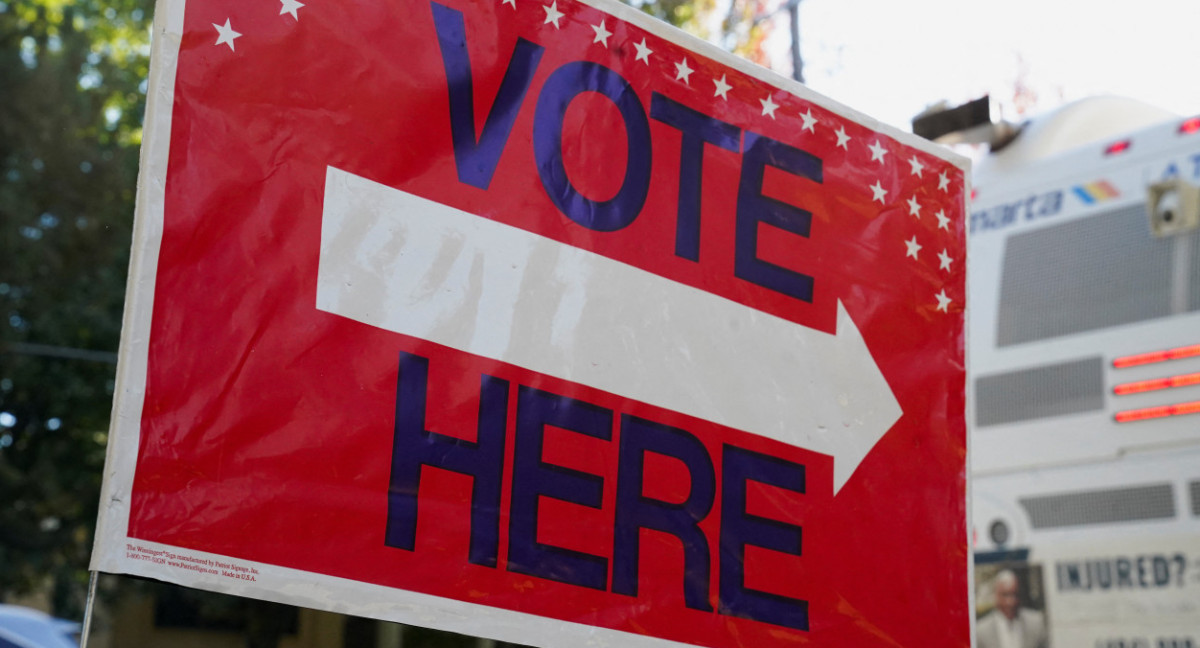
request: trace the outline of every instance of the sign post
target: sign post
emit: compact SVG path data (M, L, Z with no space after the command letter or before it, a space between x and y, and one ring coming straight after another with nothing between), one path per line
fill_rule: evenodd
M965 161L674 30L626 6L602 0L369 0L347 4L159 1L134 250L113 426L93 569L540 646L970 645L965 400Z

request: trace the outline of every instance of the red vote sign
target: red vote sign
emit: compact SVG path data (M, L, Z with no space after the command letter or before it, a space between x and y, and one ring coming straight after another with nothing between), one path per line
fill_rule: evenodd
M164 0L159 3L129 299L94 569L536 645L705 646L966 646L970 626L964 421L965 161L673 30L622 4L565 0L367 0L351 3Z

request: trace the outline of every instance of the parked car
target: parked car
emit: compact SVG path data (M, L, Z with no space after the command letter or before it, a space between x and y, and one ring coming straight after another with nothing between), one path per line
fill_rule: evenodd
M20 606L0 604L0 648L78 648L77 636L80 630L80 623L59 619L34 609Z

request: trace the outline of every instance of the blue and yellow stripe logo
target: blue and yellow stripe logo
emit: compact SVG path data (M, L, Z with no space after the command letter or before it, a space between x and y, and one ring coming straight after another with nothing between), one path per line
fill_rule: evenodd
M1112 184L1105 180L1101 180L1081 185L1077 185L1073 187L1073 192L1080 200L1089 205L1099 203L1119 197L1120 193Z

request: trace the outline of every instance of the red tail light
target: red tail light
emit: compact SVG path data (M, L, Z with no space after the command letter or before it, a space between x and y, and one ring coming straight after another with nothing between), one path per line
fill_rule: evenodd
M1132 141L1127 139L1115 142L1109 145L1104 151L1105 155L1114 155L1123 153L1132 147Z
M1124 423L1175 416L1190 414L1200 414L1200 400L1179 404L1123 411L1116 414L1115 418L1118 423Z
M1115 395L1124 395L1173 388L1195 385L1200 385L1200 373L1193 373L1164 378L1125 383L1116 385L1113 389Z
M1200 117L1193 117L1183 121L1179 128L1179 133L1184 134L1191 134L1200 131Z
M1121 357L1113 359L1113 367L1118 369L1166 361L1200 356L1200 344Z

